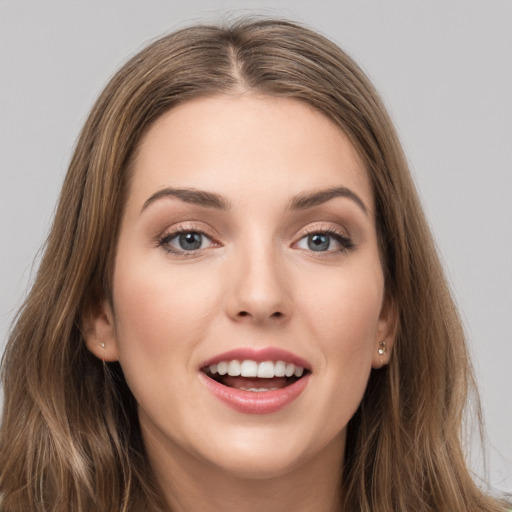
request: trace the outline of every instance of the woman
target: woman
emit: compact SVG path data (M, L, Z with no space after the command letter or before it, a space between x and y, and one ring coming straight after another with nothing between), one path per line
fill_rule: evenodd
M175 510L356 510L375 511L507 510L504 504L483 494L473 482L465 463L460 438L462 414L473 381L460 322L453 304L394 129L374 89L353 61L324 37L285 21L240 22L228 28L196 26L160 39L129 61L105 88L86 123L71 163L37 279L11 334L3 365L5 402L0 441L2 510Z

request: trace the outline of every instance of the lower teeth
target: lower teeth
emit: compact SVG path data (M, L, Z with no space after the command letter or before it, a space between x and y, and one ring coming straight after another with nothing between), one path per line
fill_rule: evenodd
M245 391L258 392L262 392L271 391L279 389L279 388L276 387L272 388L246 388L242 387L238 389Z
M224 381L224 377L217 374L212 375L211 373L207 372L206 373L208 376L217 382L228 387L234 387L238 389L243 391L258 392L265 392L277 390L290 385L300 379L294 376L286 378L286 382L284 385L276 386L270 388L262 387L258 388L254 387L235 386L226 384ZM247 382L246 385L252 384L252 382ZM261 382L262 385L266 382ZM270 381L269 384L273 384Z

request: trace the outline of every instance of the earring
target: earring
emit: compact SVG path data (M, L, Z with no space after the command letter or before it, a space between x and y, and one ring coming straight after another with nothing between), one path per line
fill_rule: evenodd
M387 354L387 349L386 342L384 341L380 341L382 342L379 342L378 354L382 356Z
M101 343L101 347L104 348L105 348L105 343Z

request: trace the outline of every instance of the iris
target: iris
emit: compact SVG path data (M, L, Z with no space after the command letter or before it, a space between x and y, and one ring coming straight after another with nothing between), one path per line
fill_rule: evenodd
M307 244L309 249L313 251L324 251L328 249L330 245L330 236L326 234L322 234L318 233L319 234L313 234L308 236Z
M178 238L179 244L181 249L186 250L196 250L200 248L202 244L202 236L200 233L192 232L187 232L189 233L180 234Z

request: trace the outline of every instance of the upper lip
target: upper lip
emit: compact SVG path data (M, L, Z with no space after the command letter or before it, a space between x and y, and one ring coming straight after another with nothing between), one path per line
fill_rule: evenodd
M241 347L214 356L208 359L201 364L200 368L204 368L222 361L226 361L237 360L241 361L246 360L252 360L257 362L272 361L282 361L295 364L296 366L300 366L307 370L311 371L311 365L304 359L286 350L275 347L268 347L261 349L256 349L248 347Z

